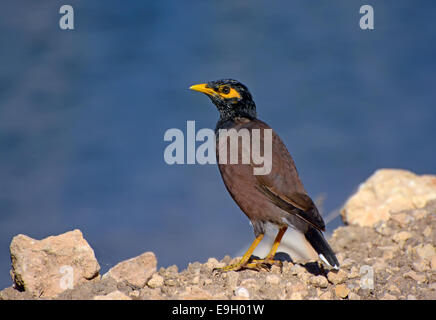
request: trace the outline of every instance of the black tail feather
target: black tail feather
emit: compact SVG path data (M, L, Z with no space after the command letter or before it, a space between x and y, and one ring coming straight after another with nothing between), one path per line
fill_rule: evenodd
M311 226L310 225L308 230L305 234L306 239L307 239L318 254L323 256L330 266L336 269L339 269L339 263L333 251L328 243L320 231L316 229Z

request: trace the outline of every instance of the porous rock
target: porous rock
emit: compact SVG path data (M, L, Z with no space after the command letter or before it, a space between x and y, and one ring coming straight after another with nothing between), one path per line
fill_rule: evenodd
M121 262L116 265L107 272L103 277L110 277L118 282L122 282L126 283L131 286L137 288L143 288L154 273L156 272L157 260L153 252L146 252L138 256Z
M371 226L380 221L385 221L389 219L391 214L405 210L424 208L428 201L436 199L436 176L426 175L419 176L409 171L396 169L379 169L370 178L360 185L357 192L350 197L341 211L342 217L345 223L350 224L356 224L362 226Z
M37 240L21 234L14 237L10 246L10 251L12 263L11 275L13 279L15 286L21 290L28 292L37 297L54 297L67 289L71 289L80 284L98 278L100 267L95 257L93 250L84 238L80 230L75 230L56 236L51 236L41 240Z

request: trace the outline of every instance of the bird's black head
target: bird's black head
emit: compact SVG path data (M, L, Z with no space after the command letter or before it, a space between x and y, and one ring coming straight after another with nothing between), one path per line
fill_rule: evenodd
M236 80L228 79L224 79L196 85L190 87L190 89L204 93L208 95L217 108L220 113L220 121L232 120L237 117L246 117L252 119L256 118L256 107L251 95L246 86Z

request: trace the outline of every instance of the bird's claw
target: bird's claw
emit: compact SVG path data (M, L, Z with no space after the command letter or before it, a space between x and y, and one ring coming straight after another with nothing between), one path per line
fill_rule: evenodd
M233 264L223 267L218 268L214 268L213 271L222 271L220 272L236 271L247 270L245 269L259 271L264 270L268 270L274 265L282 267L282 262L278 260L268 259L253 259L243 264L239 263Z
M254 259L249 262L248 265L253 267L258 266L262 268L267 269L269 270L273 265L281 267L282 265L282 261L267 258L265 259Z
M243 264L239 263L235 263L237 264L233 264L223 267L217 267L213 269L213 273L215 271L223 272L234 271L238 271L242 269L243 268Z

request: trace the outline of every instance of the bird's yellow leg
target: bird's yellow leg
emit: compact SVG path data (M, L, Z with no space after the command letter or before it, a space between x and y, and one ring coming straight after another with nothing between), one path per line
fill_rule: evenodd
M283 226L285 227L280 228L276 236L272 247L267 255L264 259L257 260L253 260L246 266L249 267L254 267L254 265L265 264L281 264L281 262L279 261L274 260L274 257L279 246L283 236L287 229L287 226Z
M240 269L245 267L247 263L253 252L258 245L260 243L264 236L264 234L259 234L255 239L241 259L240 261L235 264L229 265L225 267L220 268L216 268L216 270L227 271L235 271L240 270Z

